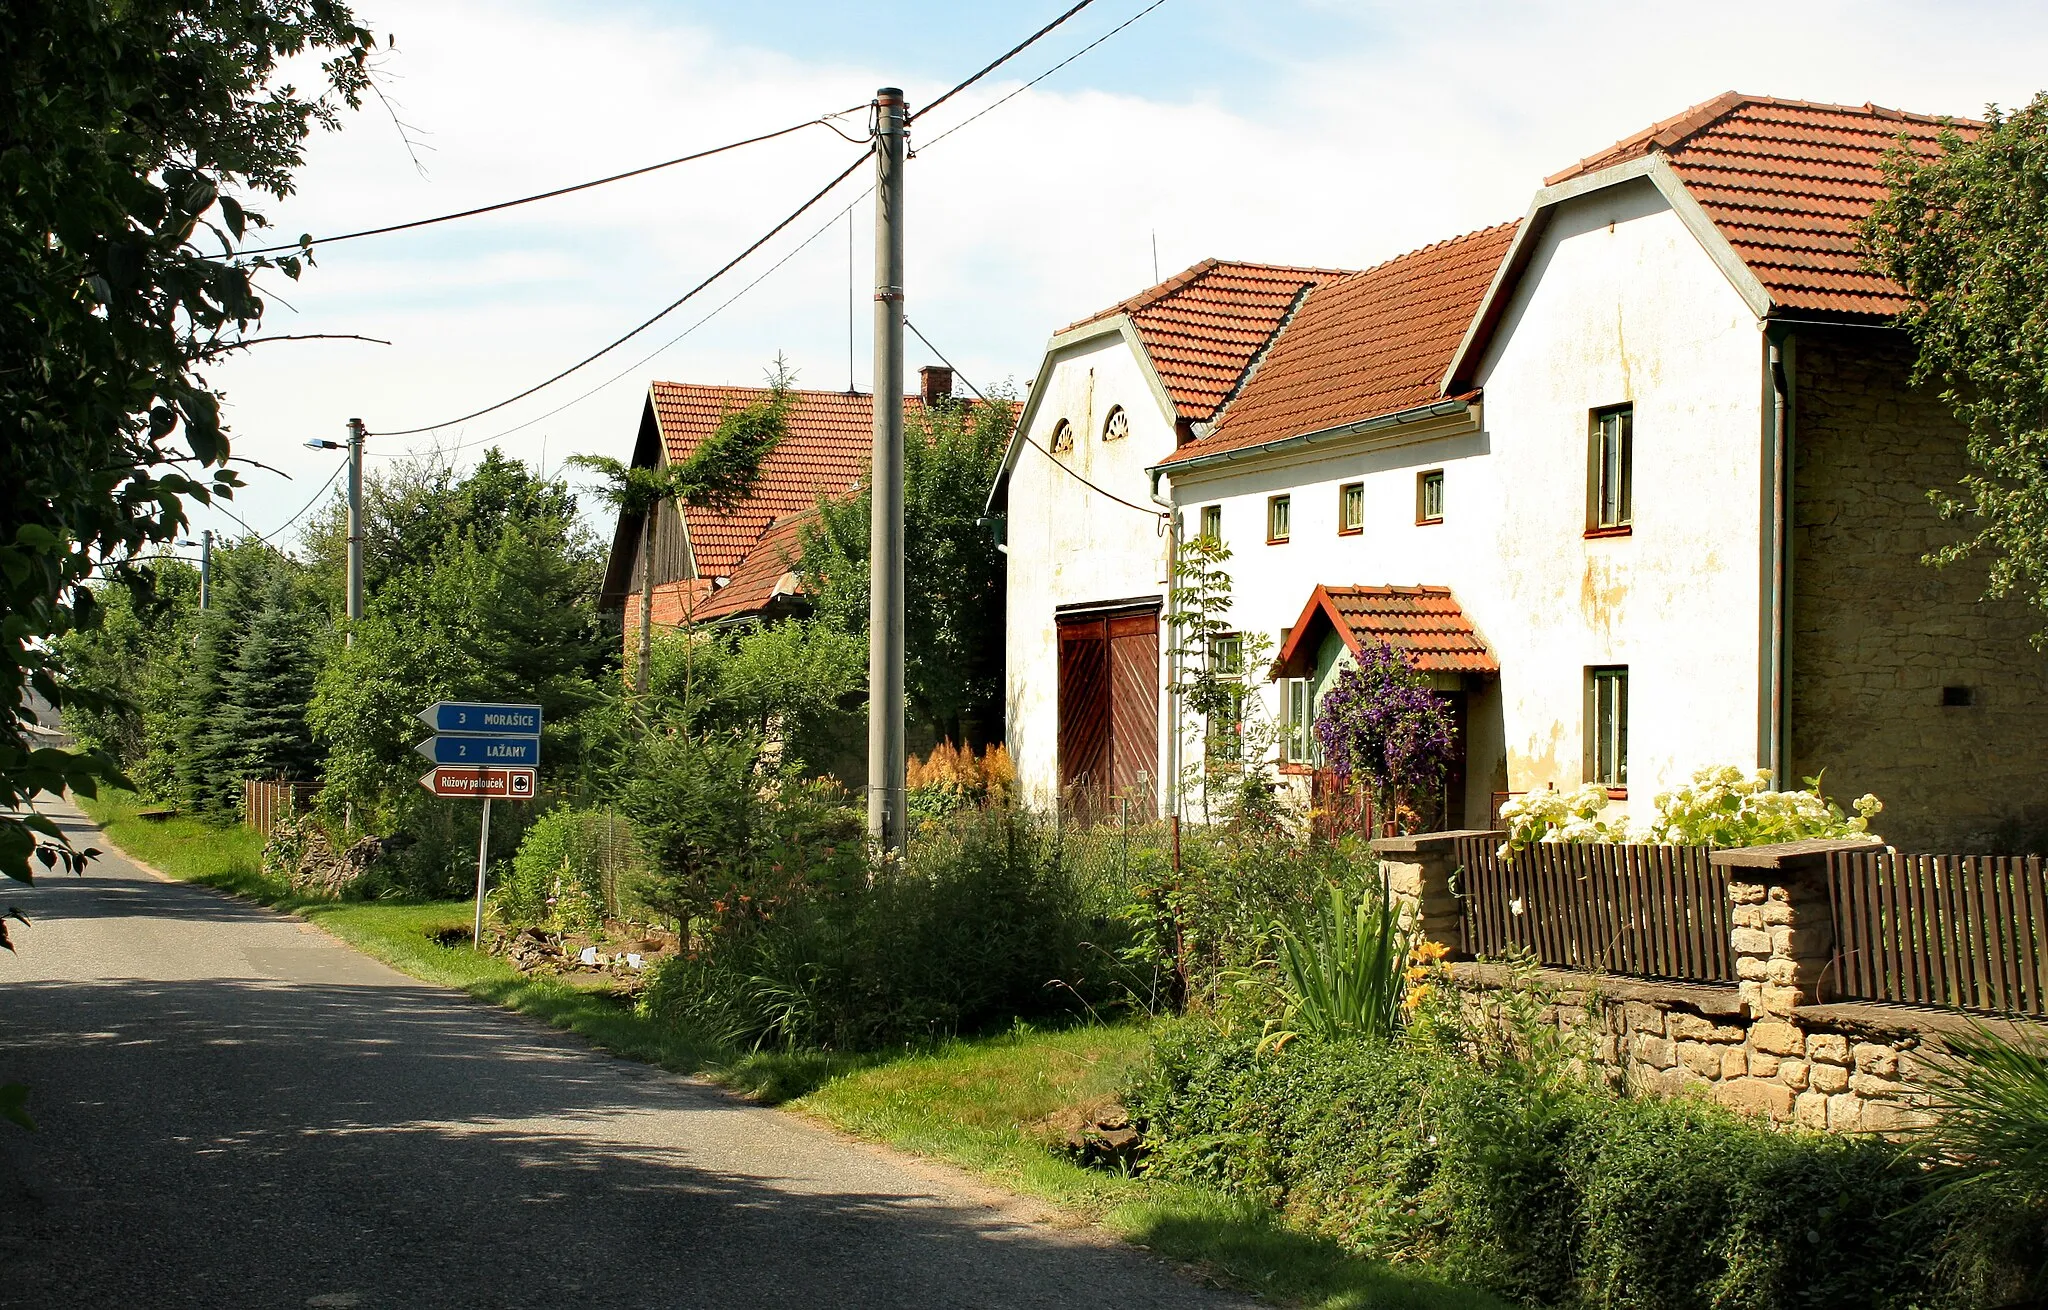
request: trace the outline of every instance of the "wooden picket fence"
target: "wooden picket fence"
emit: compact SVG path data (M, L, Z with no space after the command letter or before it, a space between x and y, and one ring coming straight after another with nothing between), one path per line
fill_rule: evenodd
M1991 1013L2048 1014L2048 886L2041 857L1914 855L1874 849L1831 854L1827 873L1835 926L1834 964L1823 981L1826 997L1954 1007Z
M279 821L308 808L320 789L320 783L279 780L246 779L244 785L243 818L246 826L267 836Z
M1498 856L1498 837L1459 838L1457 879L1466 951L1483 958L1526 949L1548 967L1607 972L1668 981L1725 983L1735 979L1730 941L1731 912L1727 876L1710 864L1707 847L1539 843L1507 858Z

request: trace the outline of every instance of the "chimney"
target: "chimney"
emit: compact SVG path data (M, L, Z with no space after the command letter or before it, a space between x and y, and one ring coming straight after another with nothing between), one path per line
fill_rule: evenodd
M951 367L928 365L919 369L921 398L925 405L930 406L952 397L954 376Z

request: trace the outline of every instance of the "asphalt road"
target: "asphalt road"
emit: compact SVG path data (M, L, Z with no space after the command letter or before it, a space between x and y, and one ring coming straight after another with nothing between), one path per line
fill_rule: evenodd
M52 875L5 899L35 920L0 964L0 1080L30 1083L37 1133L0 1122L0 1305L47 1307L583 1307L1222 1306L1248 1302L1197 1284L1160 1261L1082 1231L1057 1229L956 1173L848 1141L788 1114L744 1104L712 1087L595 1053L573 1039L385 968L306 924L191 886L161 883L111 853L83 877Z

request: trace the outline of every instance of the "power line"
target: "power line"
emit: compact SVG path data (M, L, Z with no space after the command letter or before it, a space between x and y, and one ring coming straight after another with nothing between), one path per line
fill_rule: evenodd
M506 407L563 379L601 358L641 333L694 297L809 210L859 168L873 152L870 147L809 199L734 257L668 305L621 336L556 374L506 399L459 417L410 429L380 431L375 435L388 436L416 435L466 422Z
M1119 25L1044 72L972 115L923 143L920 149L927 149L1043 81L1118 34L1163 4L1167 0L1153 0L1147 6Z
M851 213L875 189L871 186L864 190L850 203L759 275L723 302L659 347L601 383L550 411L493 435L462 442L439 453L454 454L477 445L498 441L538 424L588 399L633 373L692 334L754 289ZM366 452L383 457L398 457L396 453Z
M911 115L909 121L913 123L923 115L970 86L1023 51L1088 6L1094 0L1082 0L1006 52Z
M1157 507L1136 504L1102 488L1056 457L1026 434L1017 432L1018 439L1047 455L1054 464L1091 490L1117 503L1157 518L1165 517L1164 512ZM905 316L904 325L984 404L990 403L985 395Z
M301 519L321 498L332 485L347 465L346 460L338 463L327 479L306 503L290 518L269 533L259 536L257 540L259 544L271 541ZM250 526L231 512L227 512L245 527Z
M237 252L238 256L252 256L295 251L315 246L414 229L494 212L593 188L782 137L815 126L830 126L828 120L853 111L847 109L771 132L612 175L519 198L438 216L315 239L309 239Z

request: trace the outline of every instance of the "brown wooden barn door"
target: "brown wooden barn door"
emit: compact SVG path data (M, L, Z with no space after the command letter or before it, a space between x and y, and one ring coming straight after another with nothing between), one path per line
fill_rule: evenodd
M1092 799L1109 786L1110 765L1110 692L1108 626L1101 617L1090 617L1058 622L1058 758L1060 791L1085 812L1093 812Z
M1157 613L1145 613L1109 619L1111 752L1110 789L1112 797L1126 805L1131 818L1148 820L1154 816L1157 795L1158 753L1159 625Z

